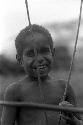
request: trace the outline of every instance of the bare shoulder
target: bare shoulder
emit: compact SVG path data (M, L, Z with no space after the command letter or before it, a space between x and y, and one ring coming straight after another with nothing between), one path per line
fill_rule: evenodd
M61 79L54 82L57 83L60 88L65 89L68 82L67 80ZM68 84L67 88L67 92L70 93L70 92L74 93L74 92L73 88L71 84Z
M62 79L61 79L54 81L58 83L58 84L63 86L66 85L67 81Z
M21 93L21 90L22 84L25 79L25 76L24 78L13 83L9 84L9 85L6 89L5 91L4 98L6 100L18 101L20 97Z
M56 85L63 88L66 86L67 82L67 80L61 79L57 80L54 78L50 78L50 80L49 80L53 86L57 86Z

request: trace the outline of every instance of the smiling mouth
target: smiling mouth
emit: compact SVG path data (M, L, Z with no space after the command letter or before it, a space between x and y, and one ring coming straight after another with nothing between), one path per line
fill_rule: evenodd
M35 72L39 72L40 74L44 73L48 70L48 66L46 65L40 65L37 67L33 68L34 73Z

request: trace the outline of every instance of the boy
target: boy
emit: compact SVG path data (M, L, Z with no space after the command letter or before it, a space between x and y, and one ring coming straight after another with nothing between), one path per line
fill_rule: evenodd
M56 81L51 78L50 78L49 74L53 60L53 42L51 36L47 30L40 26L36 25L32 25L30 30L30 27L27 27L20 32L17 37L15 41L16 48L17 52L16 58L20 65L21 64L23 66L25 71L27 75L23 80L17 81L17 83L14 83L8 86L5 93L5 101L13 101L24 102L43 103L57 105L76 105L76 101L75 96L71 87L70 85L68 88L66 99L66 101L62 102L62 98L65 88L65 86L66 82L62 80ZM18 107L4 107L2 115L1 124L2 125L14 125L15 123L18 125L57 125L59 117L59 113L58 112L46 111L36 110L32 110L28 108L22 107L16 108ZM62 114L61 125L68 125L66 124L73 125L81 125L80 122L81 119L80 119L79 115L75 115L71 113L70 114L66 113L64 113Z

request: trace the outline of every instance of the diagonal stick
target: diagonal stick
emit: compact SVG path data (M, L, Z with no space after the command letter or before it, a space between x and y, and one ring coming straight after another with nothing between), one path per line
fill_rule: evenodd
M29 14L28 2L29 1L25 0L26 7L28 20L29 22L29 26L31 27L30 15Z
M68 77L68 81L67 81L64 93L62 100L63 101L65 101L66 96L68 87L69 86L71 77L73 65L74 65L75 54L76 52L78 39L80 26L82 13L82 4L83 0L81 0L80 8L80 12L79 16L78 25L76 37L75 43L74 50L71 62L69 73ZM59 118L58 125L60 125L61 117L61 115ZM62 112L59 113L62 114Z
M41 81L40 76L39 69L37 66L37 72L39 85L41 97L44 104L45 104L45 97L42 90L41 85ZM48 120L46 111L44 111L45 119L46 125L48 125ZM34 49L35 55L36 61L37 59L37 54L38 56L36 49L37 48ZM38 66L38 64L36 65Z
M78 39L80 26L82 13L82 4L83 0L81 0L80 11L78 23L78 25L76 37L75 43L74 50L71 62L69 73L68 77L68 81L66 85L65 92L64 91L63 102L65 100L68 86L70 82L72 71L73 66L75 57L75 54L76 52Z

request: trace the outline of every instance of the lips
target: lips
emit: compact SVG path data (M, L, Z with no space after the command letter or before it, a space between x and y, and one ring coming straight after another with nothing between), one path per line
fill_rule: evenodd
M41 65L36 68L41 69L47 68L47 66L45 65Z
M47 65L38 65L38 66L33 68L34 73L36 70L36 73L38 69L39 73L45 73L43 72L47 71L48 67Z

